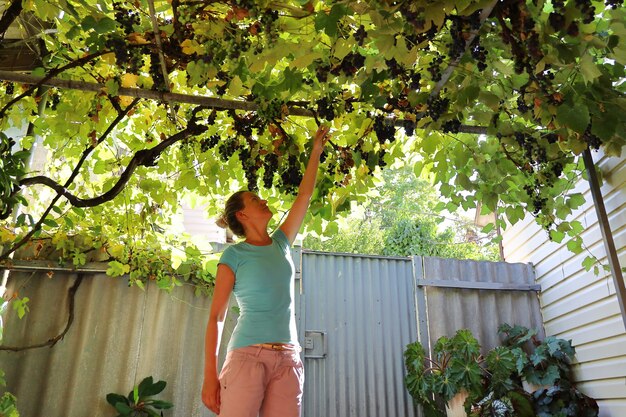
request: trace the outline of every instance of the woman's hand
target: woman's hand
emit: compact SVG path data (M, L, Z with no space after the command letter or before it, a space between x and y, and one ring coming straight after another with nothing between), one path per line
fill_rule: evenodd
M215 378L205 378L202 388L202 400L206 407L214 413L219 415L220 409L220 384L219 380L216 376Z
M321 154L326 143L327 143L331 136L329 133L330 127L322 124L318 128L314 136L313 141L313 152Z

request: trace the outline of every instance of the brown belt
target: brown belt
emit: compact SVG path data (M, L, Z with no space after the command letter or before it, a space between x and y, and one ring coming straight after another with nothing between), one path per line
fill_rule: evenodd
M300 347L295 345L288 344L274 343L263 343L259 344L252 345L255 346L260 347L266 349L278 351L300 351Z

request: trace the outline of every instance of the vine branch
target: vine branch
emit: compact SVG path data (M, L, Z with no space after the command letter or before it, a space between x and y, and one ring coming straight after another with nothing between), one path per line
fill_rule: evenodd
M6 79L0 75L0 78L9 81L23 82L26 84L31 84L32 86L21 94L15 97L6 104L0 111L0 118L3 118L8 108L23 98L30 95L38 88L42 86L50 86L47 82L52 79L57 75L68 69L69 69L81 66L96 58L110 52L108 51L102 51L82 57L63 66L53 69L44 77L40 77L26 76L28 77L32 77L30 81L25 81ZM0 71L1 72L7 74L13 74L18 76L23 74L17 74L10 71Z
M39 348L48 346L53 347L58 342L63 339L69 330L74 320L75 298L76 293L84 277L83 273L78 275L72 286L68 291L68 319L64 330L56 336L49 339L45 342L26 346L10 346L0 345L0 351L11 351L15 352Z

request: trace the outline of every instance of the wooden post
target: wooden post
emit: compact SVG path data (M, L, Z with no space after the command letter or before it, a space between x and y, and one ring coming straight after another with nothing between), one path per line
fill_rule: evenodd
M611 273L614 281L618 301L624 325L626 329L626 289L609 222L604 203L594 162L590 151L587 148L583 153L583 159L588 175L588 179L592 196L600 227Z

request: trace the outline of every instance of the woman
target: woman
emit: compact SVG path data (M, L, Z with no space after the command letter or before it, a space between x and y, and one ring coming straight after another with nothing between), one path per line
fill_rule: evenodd
M205 339L205 362L202 400L211 411L223 417L299 417L304 378L295 324L293 295L294 285L294 268L289 250L303 222L315 185L320 156L328 137L329 128L321 125L314 136L311 154L295 200L286 219L270 237L267 228L272 215L266 201L247 191L237 192L228 199L222 219L233 232L246 240L226 248L217 267L216 282ZM228 346L228 353L219 378L217 371L217 355L222 326L231 292L235 293L240 309L240 316Z

